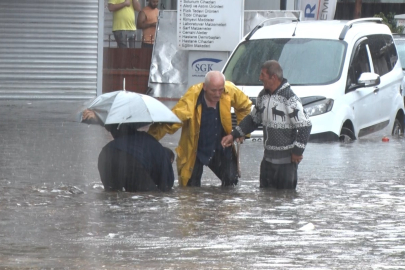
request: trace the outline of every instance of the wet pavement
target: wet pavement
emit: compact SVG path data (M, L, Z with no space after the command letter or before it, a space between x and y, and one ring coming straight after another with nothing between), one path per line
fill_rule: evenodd
M0 269L269 269L405 269L405 159L404 152L405 138L391 138L387 144L381 141L384 132L348 144L334 143L309 143L299 170L298 186L296 191L263 190L258 188L259 166L263 152L262 141L246 141L241 148L242 177L238 186L233 188L221 188L219 180L206 168L200 188L179 188L176 181L173 191L166 193L139 193L105 192L100 182L97 167L97 158L101 148L112 138L101 126L81 124L75 121L76 114L83 106L83 101L1 101L0 107L2 117L0 139L2 150L0 160ZM180 133L162 138L162 144L175 149Z

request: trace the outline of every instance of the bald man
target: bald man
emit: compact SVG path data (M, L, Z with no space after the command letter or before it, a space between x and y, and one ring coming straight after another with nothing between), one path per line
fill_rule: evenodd
M218 71L211 71L206 74L204 82L191 86L174 107L172 110L182 122L181 124L155 124L150 127L149 133L158 140L164 137L167 133L171 134L175 133L178 129L182 128L182 131L178 147L176 148L177 156L176 160L180 186L201 186L201 180L204 166L208 166L221 181L222 186L232 186L237 185L238 181L237 166L235 152L232 145L226 148L222 148L221 141L222 137L228 134L232 131L232 124L231 107L233 107L237 118L238 123L251 112L251 102L247 96L232 83L226 80L223 74Z

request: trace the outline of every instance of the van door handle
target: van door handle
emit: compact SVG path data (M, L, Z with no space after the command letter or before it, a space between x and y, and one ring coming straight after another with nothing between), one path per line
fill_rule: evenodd
M376 95L378 93L379 89L378 87L375 87L374 92Z

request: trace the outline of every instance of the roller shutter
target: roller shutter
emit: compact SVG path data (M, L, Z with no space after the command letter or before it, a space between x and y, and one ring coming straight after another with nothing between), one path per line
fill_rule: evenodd
M99 0L19 0L17 1L0 1L0 98L42 98L61 99L90 98L96 96L97 84L98 28Z

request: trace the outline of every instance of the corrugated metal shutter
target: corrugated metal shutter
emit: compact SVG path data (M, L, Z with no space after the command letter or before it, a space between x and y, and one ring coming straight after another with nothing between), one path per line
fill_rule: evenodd
M97 82L98 23L99 4L98 0L20 0L16 1L0 1L0 98L56 98L60 99L79 98L90 98L96 96Z

